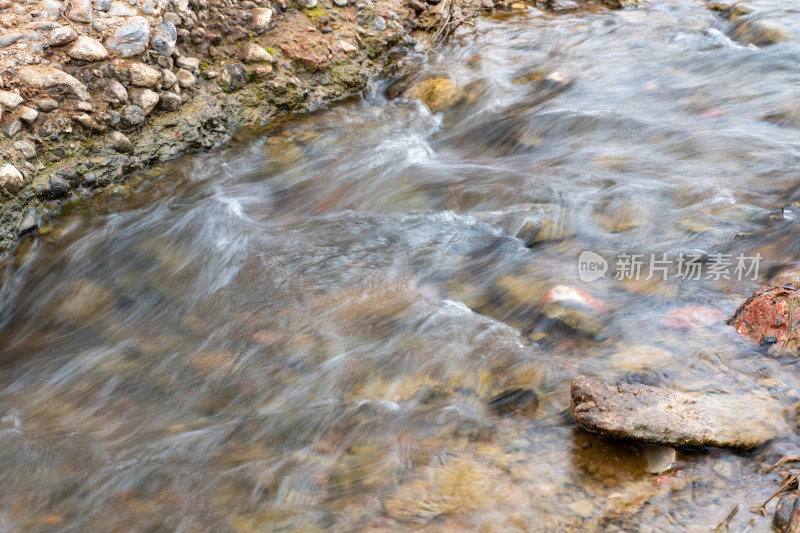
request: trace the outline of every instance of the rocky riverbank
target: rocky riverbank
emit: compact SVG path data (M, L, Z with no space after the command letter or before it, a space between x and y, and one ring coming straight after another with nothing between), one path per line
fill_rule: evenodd
M0 193L3 202L0 214L0 254L14 249L20 236L37 231L69 198L77 201L91 190L118 180L127 174L194 149L207 149L227 140L239 126L265 124L281 114L308 110L362 90L370 76L384 68L393 54L439 34L441 20L467 20L483 8L494 7L491 1L460 6L450 1L429 3L407 0L336 0L319 3L315 0L125 0L0 0Z

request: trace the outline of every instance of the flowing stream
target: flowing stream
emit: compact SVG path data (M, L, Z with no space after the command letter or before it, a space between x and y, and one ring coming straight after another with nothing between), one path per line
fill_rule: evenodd
M267 130L246 131L215 151L193 154L150 169L96 196L71 202L52 226L24 242L0 277L0 531L282 531L548 531L710 532L739 504L729 531L770 532L772 519L749 511L777 488L775 474L759 474L761 465L800 450L797 427L800 375L797 356L764 351L723 322L762 283L797 266L800 187L800 11L795 1L758 0L747 20L781 24L794 37L759 47L731 37L734 24L698 1L663 0L622 11L566 2L553 13L531 8L484 17L437 50L412 52L360 97ZM584 432L571 419L569 385L578 374L704 393L766 395L779 402L791 430L752 452L680 449L671 467L654 468L645 447ZM761 256L758 277L705 275L719 256ZM579 277L578 256L590 250L609 262L605 276L589 283ZM588 307L554 319L541 302L555 289ZM504 415L489 405L499 394L523 389L528 410ZM701 280L677 275L679 255L701 257ZM648 278L651 254L674 263L667 275ZM645 260L638 280L623 269L625 254ZM433 110L408 95L427 82ZM544 229L527 242L516 233L528 223Z

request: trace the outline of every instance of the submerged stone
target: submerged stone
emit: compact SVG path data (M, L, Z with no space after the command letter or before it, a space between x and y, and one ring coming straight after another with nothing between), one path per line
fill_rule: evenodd
M777 436L785 430L780 405L773 399L752 394L737 396L726 394L691 394L640 384L624 384L614 385L584 376L578 376L573 379L571 394L574 405L574 420L586 430L611 437L661 445L687 447L702 447L709 446L752 449Z
M448 77L441 77L437 78L430 78L422 80L414 84L410 89L408 94L410 97L419 99L434 113L448 110L456 105L463 95L463 90L460 89L456 81Z

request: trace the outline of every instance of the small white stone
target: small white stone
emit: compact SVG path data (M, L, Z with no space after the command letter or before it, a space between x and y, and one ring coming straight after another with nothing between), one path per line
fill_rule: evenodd
M8 195L15 193L24 185L24 180L20 171L15 167L9 164L0 165L0 191L5 194Z
M0 90L0 104L7 110L13 110L20 104L24 101L21 96L13 92Z
M108 57L108 52L104 46L97 40L87 36L80 36L66 51L67 55L75 59L86 61L102 61Z
M20 119L29 124L34 122L37 120L39 113L35 110L29 107L25 106L20 106L18 113Z

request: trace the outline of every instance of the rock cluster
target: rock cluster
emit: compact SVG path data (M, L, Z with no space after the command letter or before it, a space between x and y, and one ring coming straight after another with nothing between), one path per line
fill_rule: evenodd
M402 0L345 0L317 5L317 1L281 0L28 0L16 2L0 0L0 145L3 197L7 199L30 187L40 199L55 195L48 179L66 166L66 194L76 187L95 187L108 181L72 168L70 158L91 156L86 146L102 146L91 161L96 167L112 154L140 154L135 146L151 136L141 134L163 114L198 108L192 102L202 101L205 110L216 101L231 103L229 96L255 83L264 88L258 97L285 101L296 92L294 108L315 96L337 98L360 88L375 58L400 44L413 43L408 35L418 14ZM265 107L251 95L235 102L238 106ZM11 219L15 227L29 198L19 202ZM6 227L0 228L0 250L8 248ZM177 133L176 147L169 150L174 157L181 134ZM210 124L218 140L220 126ZM197 123L215 122L206 115Z

